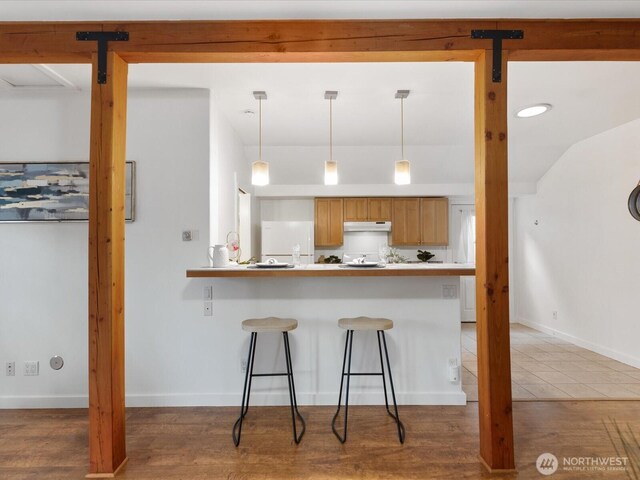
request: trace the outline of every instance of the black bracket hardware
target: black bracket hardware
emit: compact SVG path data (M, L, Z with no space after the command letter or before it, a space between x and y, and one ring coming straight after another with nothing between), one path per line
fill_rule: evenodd
M524 39L524 32L521 30L472 30L471 35L472 39L493 39L493 57L492 78L494 83L500 83L502 75L502 40L507 39Z
M107 79L107 59L108 41L129 41L129 33L120 31L114 32L93 31L95 32L85 31L85 32L76 32L76 41L97 41L98 51L98 78L97 80L99 84L105 84Z

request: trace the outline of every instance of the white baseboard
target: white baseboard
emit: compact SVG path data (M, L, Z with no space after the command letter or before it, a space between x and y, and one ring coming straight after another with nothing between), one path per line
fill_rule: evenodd
M0 396L0 409L28 409L51 408L88 408L88 395L53 395L51 396Z
M238 406L241 396L241 392L230 394L222 393L214 394L131 394L126 396L126 406L131 407L176 407L199 406ZM88 396L0 396L0 409L70 408L88 408ZM400 405L466 405L466 393L460 392L413 392L397 393L397 400ZM338 392L327 392L325 393L297 393L298 405L335 405L338 397ZM275 393L251 393L251 405L259 406L289 405L288 393L273 392ZM382 392L372 393L373 392L361 393L351 391L350 396L350 405L383 405L383 399Z
M536 322L533 322L519 317L518 322L517 322L548 334L594 352L618 361L637 368L640 368L640 357L635 357L609 348L560 331Z

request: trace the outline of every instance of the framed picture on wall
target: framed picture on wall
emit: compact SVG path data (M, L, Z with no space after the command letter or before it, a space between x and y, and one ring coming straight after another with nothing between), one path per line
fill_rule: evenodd
M0 222L47 222L88 221L89 207L89 162L16 162L14 163L0 163ZM126 161L125 219L131 223L135 219L135 161Z

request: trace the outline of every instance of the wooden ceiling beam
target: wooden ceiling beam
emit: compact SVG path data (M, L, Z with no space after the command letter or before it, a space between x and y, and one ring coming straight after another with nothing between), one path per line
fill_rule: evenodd
M463 19L459 20L276 20L226 21L83 22L0 22L0 63L90 63L95 44L75 41L76 31L128 31L131 39L108 47L129 63L234 62L375 61L439 61L448 60L471 61L477 58L477 51L491 48L490 41L471 39L471 29L521 29L525 32L523 40L505 40L504 47L512 52L511 60L541 60L570 59L573 54L589 59L615 60L628 58L633 50L640 50L640 19L592 20L475 20Z

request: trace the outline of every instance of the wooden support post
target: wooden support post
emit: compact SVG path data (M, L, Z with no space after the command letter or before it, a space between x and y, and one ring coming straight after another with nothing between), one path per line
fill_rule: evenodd
M87 478L113 477L126 460L125 434L124 327L124 248L125 214L125 157L127 78L128 64L113 52L109 52L107 60L107 81L104 85L97 82L97 59L94 55L91 103L89 230L89 439L90 471Z
M492 81L492 51L482 52L475 64L475 191L477 240L476 245L477 338L479 414L480 424L480 458L491 471L515 469L514 459L510 351L508 252L508 163L507 128L507 51L502 57L502 80L499 84Z

